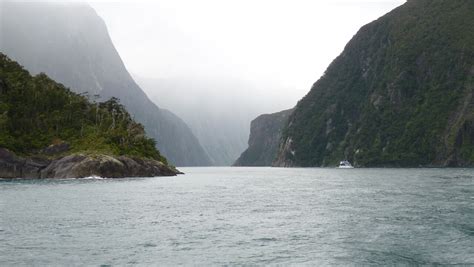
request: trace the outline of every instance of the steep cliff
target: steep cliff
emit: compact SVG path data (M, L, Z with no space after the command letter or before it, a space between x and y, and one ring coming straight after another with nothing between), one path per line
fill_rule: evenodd
M258 117L251 122L251 129L248 143L248 147L241 155L234 164L233 166L271 166L272 162L275 158L279 147L281 135L281 131L287 121L289 116L294 109L290 109L271 114L265 114Z
M411 0L375 21L361 28L345 48L341 55L332 62L324 74L313 86L311 90L297 105L284 130L275 166L322 166L335 165L340 159L347 159L359 166L474 166L474 104L472 96L474 88L474 1L468 0Z
M35 75L42 71L55 80L62 83L78 93L87 93L91 99L105 100L111 97L119 98L135 118L144 125L147 133L157 141L157 145L161 151L172 163L180 166L203 165L210 165L210 160L197 139L186 124L179 118L168 110L161 109L151 102L146 95L130 76L112 42L108 34L105 24L92 8L87 5L77 3L39 2L9 2L1 1L0 6L0 51L17 61Z

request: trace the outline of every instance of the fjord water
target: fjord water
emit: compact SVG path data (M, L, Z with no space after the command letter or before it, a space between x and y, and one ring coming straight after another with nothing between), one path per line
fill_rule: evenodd
M186 175L170 177L127 179L0 181L0 265L56 265L193 264L374 264L474 264L474 169L301 169L260 168L182 168Z

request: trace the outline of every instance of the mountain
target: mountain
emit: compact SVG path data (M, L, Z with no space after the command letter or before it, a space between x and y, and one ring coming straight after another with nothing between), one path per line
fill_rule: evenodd
M33 74L44 72L53 79L64 84L79 93L87 94L92 99L100 95L98 99L102 101L112 97L119 98L136 120L144 125L147 133L156 140L158 146L163 154L174 164L179 166L210 165L210 160L197 139L186 124L178 117L167 110L158 108L146 95L135 82L126 69L108 34L105 24L92 8L87 5L78 3L61 3L55 2L47 3L21 2L17 3L1 1L0 6L0 51L17 61Z
M335 59L305 97L299 101L284 130L275 166L329 166L337 164L339 160L348 159L357 166L474 166L474 105L472 96L474 84L474 0L410 0L401 6L375 21L361 28L347 45L341 55Z
M84 177L95 175L106 177L120 177L176 175L177 171L168 165L166 160L155 147L155 141L147 137L142 125L134 121L124 107L115 98L99 103L90 103L86 97L73 92L52 80L43 73L33 77L17 63L0 52L0 129L0 178L51 178Z
M155 79L146 77L134 76L137 82L157 105L164 107L173 107L173 111L187 123L211 159L213 165L230 166L247 147L247 142L250 130L250 123L257 115L283 109L287 105L288 100L283 95L283 91L277 86L271 84L272 92L271 96L267 92L270 85L244 81L234 78L214 77L210 78L202 77L180 77Z
M273 161L275 158L279 147L281 136L281 132L287 121L289 116L293 110L289 109L275 113L261 115L251 122L250 135L248 142L248 147L241 155L233 165L234 166L271 166Z

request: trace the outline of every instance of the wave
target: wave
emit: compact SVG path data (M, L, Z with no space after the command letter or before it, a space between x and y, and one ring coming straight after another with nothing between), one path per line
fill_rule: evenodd
M78 179L93 180L99 180L108 179L106 178L94 175L90 176L81 178L75 178Z

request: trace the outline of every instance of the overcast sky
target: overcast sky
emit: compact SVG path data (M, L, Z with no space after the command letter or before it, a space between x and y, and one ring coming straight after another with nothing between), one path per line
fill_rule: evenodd
M342 51L345 45L361 26L376 19L405 2L404 0L347 0L343 1L289 0L160 0L156 1L88 1L105 21L113 41L128 69L136 75L157 78L187 78L198 77L202 79L238 79L257 84L266 84L286 88L299 98L309 91L310 87L322 74L331 61Z

